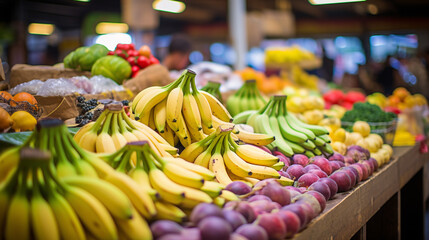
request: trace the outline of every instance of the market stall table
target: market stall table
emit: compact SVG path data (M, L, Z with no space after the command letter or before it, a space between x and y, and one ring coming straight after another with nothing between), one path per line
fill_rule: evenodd
M411 147L404 147L394 148L394 155L391 161L376 172L368 179L360 183L350 191L337 194L333 200L328 201L326 209L300 233L293 238L297 240L319 239L317 240L331 239L423 239L424 233L424 198L423 191L425 183L423 169L429 160L429 154L420 154L418 145Z

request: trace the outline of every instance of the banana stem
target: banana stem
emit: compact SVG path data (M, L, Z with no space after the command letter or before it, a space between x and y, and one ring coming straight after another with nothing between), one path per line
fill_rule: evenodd
M114 113L110 112L109 113L106 118L106 119L103 124L103 126L101 132L102 133L106 133L108 134L110 127L113 114Z
M103 111L98 118L93 126L92 126L90 131L92 131L96 133L98 133L98 131L105 120L107 114L111 112L107 109Z
M238 146L238 145L232 138L231 134L229 134L228 137L229 142L233 151L235 152L237 150Z
M127 172L127 167L129 170L129 165L131 160L131 156L134 151L135 150L127 150L123 155L123 156L117 165L113 167L117 170L117 171L125 173Z
M122 117L125 122L125 123L129 128L133 130L137 130L137 127L134 126L130 119L125 113L123 110L121 113ZM126 129L126 126L125 127Z

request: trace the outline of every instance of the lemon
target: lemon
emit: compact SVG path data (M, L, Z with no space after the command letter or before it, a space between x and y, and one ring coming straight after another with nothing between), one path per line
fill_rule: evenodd
M363 137L367 137L370 133L370 126L367 122L363 121L356 121L353 125L353 131L361 134Z
M373 138L369 136L365 138L364 139L365 143L366 141L367 146L367 148L371 153L375 153L376 152L380 149L381 145L379 145L378 140L375 138Z
M324 116L322 111L318 110L310 110L312 111L307 111L303 113L303 115L305 118L308 124L316 125L322 120Z
M344 143L346 139L346 133L345 129L341 128L339 128L333 132L332 137L331 137L333 141L341 142Z
M16 132L25 131L32 131L35 127L37 123L37 120L29 113L25 111L17 111L11 115L11 118L13 122L12 127Z

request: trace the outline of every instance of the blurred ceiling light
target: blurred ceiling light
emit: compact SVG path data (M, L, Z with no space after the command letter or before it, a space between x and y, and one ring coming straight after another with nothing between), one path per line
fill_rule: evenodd
M105 46L110 50L113 51L118 43L128 44L132 43L132 39L130 35L126 33L108 33L110 34L100 35L97 37L96 38L95 43L104 45Z
M128 32L129 27L128 26L126 23L117 23L105 22L101 22L96 25L96 33L99 34L118 33L124 33Z
M373 15L379 14L378 13L378 9L376 5L374 4L369 4L368 7L368 12Z
M332 4L345 3L358 2L362 2L367 0L307 0L313 5L317 5Z
M76 0L74 1L81 2L90 2L92 0Z
M43 35L51 35L53 32L55 28L56 27L52 24L35 23L31 23L28 27L28 31L30 34Z
M153 9L160 11L168 12L173 13L180 13L184 11L186 7L185 3L179 1L171 0L155 0L152 5Z

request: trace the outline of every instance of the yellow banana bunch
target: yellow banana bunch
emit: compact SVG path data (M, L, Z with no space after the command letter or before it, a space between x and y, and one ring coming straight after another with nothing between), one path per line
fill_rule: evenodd
M124 146L128 142L143 140L148 141L153 149L162 156L173 156L177 154L177 149L171 146L169 142L162 137L156 132L146 125L131 119L125 114L121 103L110 103L106 108L94 124L88 127L84 126L78 131L74 137L74 140L84 149L92 152L101 153L111 153L115 152Z
M86 239L87 234L97 239L118 239L119 231L131 231L142 239L152 239L150 230L146 222L140 218L139 227L132 227L139 219L139 215L126 195L112 184L97 178L85 176L73 176L59 179L52 166L53 156L47 152L25 147L19 151L19 162L14 172L0 188L0 239ZM126 225L126 229L121 228Z
M175 221L183 221L185 214L182 209L190 209L202 202L211 203L215 197L219 197L223 190L224 186L214 182L215 175L205 168L188 162L182 159L169 157L164 158L156 154L146 141L135 142L129 143L117 152L113 154L104 156L105 161L119 172L128 174L136 183L140 193L146 195L145 208L154 208L154 214L149 218L162 219L167 219ZM130 157L135 155L135 161ZM143 217L147 215L142 213Z
M220 125L217 129L206 138L199 142L193 143L182 151L180 157L210 170L214 173L218 182L223 185L227 185L235 180L240 180L248 183L252 185L259 180L270 178L281 178L275 167L278 165L279 159L255 146L246 144L242 145L237 144L233 139L233 135L234 126L228 125ZM286 184L293 184L292 180Z

